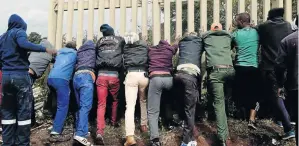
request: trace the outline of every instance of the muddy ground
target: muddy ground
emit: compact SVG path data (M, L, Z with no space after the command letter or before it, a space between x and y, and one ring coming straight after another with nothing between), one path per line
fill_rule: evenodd
M228 120L230 135L230 145L235 146L269 146L273 145L282 146L295 146L295 138L287 141L282 141L280 137L284 131L270 120L259 120L257 130L252 130L247 128L247 122L233 119ZM216 127L215 122L202 121L197 123L197 134L199 135L197 141L199 146L214 146L216 139ZM68 146L75 145L72 140L67 142L57 143L48 143L49 133L48 128L51 124L44 123L39 127L34 129L31 136L32 146L40 146L44 145L49 146ZM125 133L124 126L124 122L122 119L120 128L114 128L107 125L105 132L105 146L122 146L124 142L124 137ZM163 146L179 146L181 141L182 129L179 127L177 127L172 130L167 130L163 127L160 129L161 133L161 141ZM144 146L148 145L149 134L145 133L141 134L136 123L136 132L137 146ZM90 130L92 134L96 128L94 124L92 124ZM72 134L72 128L67 128L65 133ZM92 135L88 138L92 141Z

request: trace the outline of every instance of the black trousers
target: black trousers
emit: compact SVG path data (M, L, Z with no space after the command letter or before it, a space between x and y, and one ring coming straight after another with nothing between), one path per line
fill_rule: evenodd
M191 141L195 140L194 138L194 134L193 134L195 126L195 114L197 99L199 98L198 83L198 78L195 76L190 75L186 73L177 73L175 76L175 86L179 86L181 88L180 91L182 91L184 94L183 98L182 96L184 103L184 109L186 125L183 130L183 141L186 145L187 144Z

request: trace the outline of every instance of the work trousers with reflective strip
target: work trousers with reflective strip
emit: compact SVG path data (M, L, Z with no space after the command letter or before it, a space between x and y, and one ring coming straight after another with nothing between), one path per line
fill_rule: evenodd
M28 73L6 73L4 70L2 81L2 89L3 93L1 114L2 116L2 126L3 130L2 134L3 138L3 146L10 146L14 145L23 146L30 146L30 138L31 116L32 104L33 96L30 77Z

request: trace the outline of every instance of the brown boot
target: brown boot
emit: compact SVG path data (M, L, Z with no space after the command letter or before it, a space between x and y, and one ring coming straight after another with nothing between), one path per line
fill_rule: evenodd
M140 128L142 133L145 133L149 130L148 129L146 125L141 125L141 127Z
M125 146L131 146L136 144L136 142L134 138L134 136L128 136L126 137L126 141L124 145Z

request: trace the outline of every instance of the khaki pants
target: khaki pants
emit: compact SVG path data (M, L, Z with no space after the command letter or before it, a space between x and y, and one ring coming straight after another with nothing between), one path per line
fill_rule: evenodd
M124 84L125 84L126 107L125 118L125 122L126 136L134 135L135 126L134 121L135 106L136 104L137 96L139 96L140 105L141 107L141 125L147 125L147 118L146 91L147 85L148 87L149 80L148 78L144 76L144 72L129 72L126 77Z

